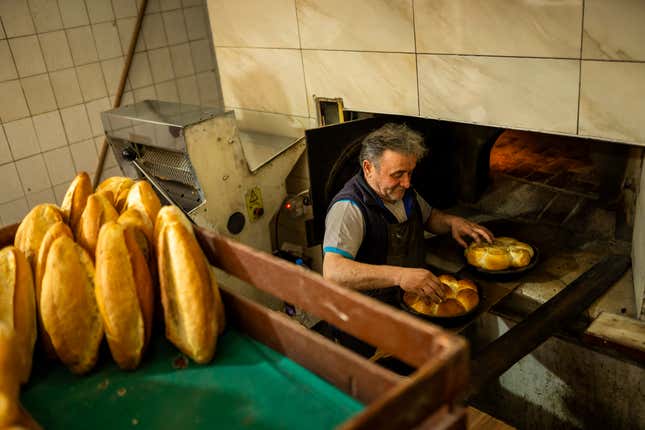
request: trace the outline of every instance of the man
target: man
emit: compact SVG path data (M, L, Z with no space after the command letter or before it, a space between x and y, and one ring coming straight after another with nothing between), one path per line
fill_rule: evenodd
M493 240L493 234L482 226L460 217L447 214L429 206L427 202L411 188L411 177L417 163L427 152L422 136L403 124L388 123L366 136L362 143L360 158L362 171L349 180L331 202L326 218L326 228L323 246L324 255L323 276L345 286L365 293L387 303L398 305L398 287L424 296L430 301L441 302L445 296L447 289L434 274L424 268L425 258L423 235L424 229L436 234L449 233L462 247L467 245L465 238L469 237L477 242Z

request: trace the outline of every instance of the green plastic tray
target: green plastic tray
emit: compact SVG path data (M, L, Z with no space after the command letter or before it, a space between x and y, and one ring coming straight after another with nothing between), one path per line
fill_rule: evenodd
M136 371L122 371L113 363L105 344L96 368L90 375L75 376L60 364L46 364L36 360L30 382L22 391L22 404L45 429L117 429L128 428L151 429L296 429L331 429L364 408L359 402L291 360L230 327L219 339L215 359L209 365L198 365L184 357L160 333L154 336L143 363Z

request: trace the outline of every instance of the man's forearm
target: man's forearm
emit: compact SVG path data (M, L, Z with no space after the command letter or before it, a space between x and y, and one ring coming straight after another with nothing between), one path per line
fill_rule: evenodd
M329 254L325 256L323 264L323 276L346 287L357 290L364 290L384 288L390 287L399 284L401 267L385 265L373 265L354 261L335 254Z
M451 232L451 227L452 221L455 217L452 215L447 214L435 208L433 208L430 214L430 216L425 226L426 230L436 234L443 234Z

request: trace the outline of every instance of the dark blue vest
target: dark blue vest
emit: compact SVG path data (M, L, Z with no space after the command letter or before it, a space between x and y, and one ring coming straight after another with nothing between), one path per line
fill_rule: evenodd
M329 207L341 200L350 200L358 205L363 215L365 227L364 237L355 259L356 261L371 264L394 264L387 259L392 250L390 237L392 224L399 224L396 218L384 205L382 200L366 182L361 171L349 180L333 199ZM414 236L410 244L414 249L406 250L406 258L402 261L394 263L405 267L423 267L424 261L423 232L423 221L420 208L414 192L411 187L404 195L403 202L411 229L410 234Z

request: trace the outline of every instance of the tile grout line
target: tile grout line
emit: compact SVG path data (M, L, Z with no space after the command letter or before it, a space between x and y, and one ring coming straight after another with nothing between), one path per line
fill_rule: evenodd
M576 135L579 135L580 131L580 109L581 97L582 75L582 71L584 34L584 28L585 6L585 0L582 0L582 6L581 27L580 38L579 61L578 88L577 107L576 130Z
M297 0L293 0L293 5L296 18L296 25L298 37L299 48L298 48L300 55L302 72L303 74L303 81L305 93L305 100L307 107L308 116L311 117L312 114L310 106L310 100L314 96L310 97L308 88L307 83L306 74L306 70L304 64L304 57L303 53L301 36L299 16L298 13ZM316 118L316 122L320 119ZM220 84L221 87L221 81ZM316 108L316 106L313 107Z
M420 102L421 102L419 82L419 68L418 61L419 57L417 52L416 33L415 11L414 8L414 0L411 1L412 17L413 43L415 58L415 71L416 79L417 97L417 101L418 115L421 115Z

